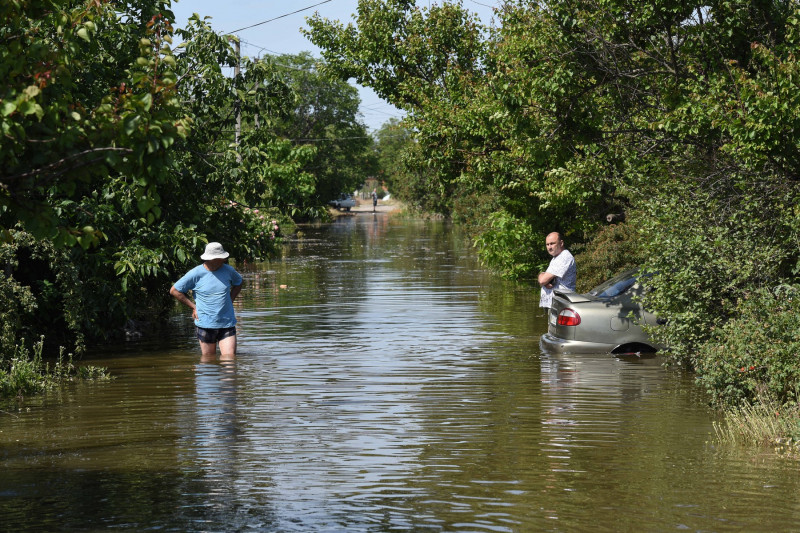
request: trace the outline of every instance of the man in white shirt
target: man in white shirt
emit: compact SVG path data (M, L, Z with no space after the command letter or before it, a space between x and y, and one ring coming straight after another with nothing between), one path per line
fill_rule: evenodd
M552 302L552 294L554 289L564 292L575 292L577 272L575 259L570 252L564 248L564 242L560 233L552 232L546 238L546 245L548 253L553 257L546 271L538 274L538 281L541 287L540 307L549 308Z

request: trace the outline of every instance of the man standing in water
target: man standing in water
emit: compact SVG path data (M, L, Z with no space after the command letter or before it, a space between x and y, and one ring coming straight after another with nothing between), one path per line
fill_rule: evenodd
M232 267L224 262L229 256L220 243L212 242L207 245L201 258L204 262L191 270L170 288L170 294L182 303L191 308L202 353L201 362L209 362L215 360L217 343L220 349L220 360L234 360L236 352L236 319L233 304L242 287L242 276ZM187 295L188 291L193 291L194 303Z
M552 258L546 271L538 274L538 281L541 287L540 302L539 307L550 308L552 301L552 294L554 289L566 292L575 292L577 272L575 259L570 252L564 248L564 242L560 233L552 232L546 238L546 248Z

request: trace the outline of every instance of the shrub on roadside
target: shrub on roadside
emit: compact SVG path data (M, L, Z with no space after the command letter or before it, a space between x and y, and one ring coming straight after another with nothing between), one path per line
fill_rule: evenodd
M45 351L57 353L59 345L77 354L83 349L84 339L81 329L83 302L80 295L82 288L75 269L66 251L57 249L48 241L36 240L27 232L13 231L14 240L0 245L0 263L3 267L0 277L0 323L2 327L0 334L0 362L7 361L18 353L19 346L27 351L33 349L33 344L25 344L21 339L33 339L46 336Z
M739 315L720 327L714 329L709 340L699 347L696 359L697 379L707 390L715 403L724 406L736 406L757 402L768 402L780 405L800 403L800 292L800 287L781 285L771 289L760 289L741 299L738 306Z
M49 241L38 241L26 232L13 231L14 240L0 245L0 265L4 266L0 274L0 398L36 394L76 376L85 379L106 378L105 369L93 367L77 368L72 364L72 354L84 350L84 285L78 278L77 271L68 251L56 249ZM43 360L43 353L61 354L52 366ZM39 337L35 343L25 340Z
M484 218L484 226L475 239L474 243L483 262L498 270L500 274L509 279L520 279L531 278L547 266L540 264L539 253L544 247L542 236L538 235L528 222L502 210L489 213Z
M279 213L277 209L263 208L252 208L230 201L216 214L214 228L218 235L209 235L209 240L217 240L223 243L226 248L237 261L264 261L278 254L278 249L284 234L284 229L288 227L291 233L292 221ZM233 240L229 239L232 234L238 236Z
M743 179L741 184L732 179L727 182L700 183L686 179L676 179L663 186L663 191L646 199L638 209L648 215L636 222L641 234L647 269L652 275L647 282L649 290L644 298L645 305L667 320L666 324L651 331L659 343L670 347L669 360L692 369L706 356L697 350L709 341L718 328L741 315L739 305L761 288L779 285L791 276L792 257L796 254L791 220L787 220L782 205L790 205L793 197L789 191L785 197L779 197L766 186Z
M577 292L586 292L606 280L623 271L633 268L641 267L644 263L644 258L637 240L637 234L633 225L626 223L619 223L602 227L584 248L583 253L576 255L577 268L579 273L577 285Z

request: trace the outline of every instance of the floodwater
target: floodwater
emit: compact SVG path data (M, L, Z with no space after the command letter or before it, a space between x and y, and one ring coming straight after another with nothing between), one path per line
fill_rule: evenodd
M510 532L549 531L800 531L799 463L765 451L724 449L713 441L714 415L688 375L663 369L658 358L621 359L606 354L563 356L540 353L538 341L546 326L532 288L496 279L482 269L458 232L442 221L418 221L370 213L344 217L330 225L303 228L304 238L288 245L284 259L243 271L246 285L238 302L240 355L233 364L201 364L186 310L175 310L173 335L159 343L146 341L102 349L83 362L106 366L118 378L110 383L78 384L0 415L0 531L202 531L351 532L419 531Z

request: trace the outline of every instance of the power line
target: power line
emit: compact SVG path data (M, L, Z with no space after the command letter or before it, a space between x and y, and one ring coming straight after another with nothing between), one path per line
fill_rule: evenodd
M388 116L397 118L401 116L403 116L402 115L388 111L384 111L372 108L366 107L364 107L361 111L362 114L366 114L364 112L365 110L370 113L376 113ZM402 113L402 110L398 110L401 111Z
M249 41L239 38L240 42L244 45L246 45L257 49L261 52L266 52L270 55L278 56L281 55L285 55L284 53L278 52Z
M494 9L497 9L497 6L490 5L479 2L475 0L470 0L472 3L486 7Z
M228 32L230 34L236 33L241 31L255 27L298 13L329 2L333 0L325 0L318 3L283 15L264 21Z

